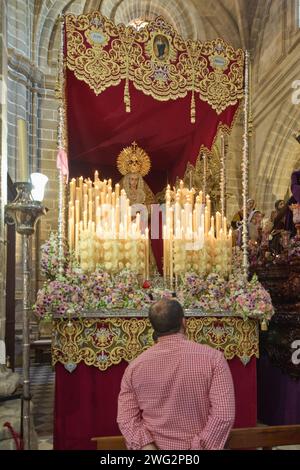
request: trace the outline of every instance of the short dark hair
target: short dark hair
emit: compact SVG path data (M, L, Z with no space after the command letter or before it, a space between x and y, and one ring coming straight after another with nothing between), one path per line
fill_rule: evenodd
M182 326L182 321L184 317L184 312L182 307L177 300L169 299L162 299L150 307L149 312L149 319L152 326L157 337L164 336L175 333L179 332Z

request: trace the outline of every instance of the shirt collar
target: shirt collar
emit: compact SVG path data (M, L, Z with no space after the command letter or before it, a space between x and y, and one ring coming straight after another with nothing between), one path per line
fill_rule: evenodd
M184 333L179 332L177 333L176 333L164 336L158 337L158 344L173 343L171 344L176 343L186 339Z

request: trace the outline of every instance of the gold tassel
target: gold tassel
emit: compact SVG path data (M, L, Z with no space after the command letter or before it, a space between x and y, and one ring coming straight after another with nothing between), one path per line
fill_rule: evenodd
M195 120L196 116L196 109L195 104L194 89L192 90L191 107L191 123L193 123L194 125L196 118Z
M131 104L130 100L129 85L128 77L126 77L124 93L124 102L126 106L126 111L127 113L131 112Z
M267 331L268 329L268 324L266 320L263 320L261 323L261 330L263 331Z

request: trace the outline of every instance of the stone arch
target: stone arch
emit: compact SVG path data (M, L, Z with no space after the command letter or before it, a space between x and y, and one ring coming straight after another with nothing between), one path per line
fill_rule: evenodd
M140 17L145 17L153 20L157 16L162 16L181 34L185 37L196 37L196 26L194 21L195 15L195 9L191 1L182 2L177 0L150 0L152 1L142 0L135 1L129 0L123 0L117 3L112 19L117 23L121 22L127 24L133 19Z
M253 155L254 174L251 187L258 203L264 210L273 208L274 198L284 197L290 182L290 175L298 161L300 164L300 146L292 136L293 132L298 128L299 108L291 103L291 97L292 91L291 84L296 77L298 58L293 47L287 54L281 56L276 64L271 60L266 63L266 56L265 52L266 42L265 32L269 21L276 21L276 12L271 12L272 0L268 0L264 2L259 2L252 28L252 39L254 70L252 82L254 91L254 130L256 125L255 119L261 120L254 141L258 143L264 141L257 155ZM274 37L274 47L285 49L286 45L286 30L284 36L279 44ZM256 43L254 49L254 40L256 36ZM263 116L259 116L262 111Z
M299 119L299 113L297 106L290 104L290 106L282 112L280 119L277 118L273 123L271 136L267 139L263 150L261 162L258 168L258 173L269 183L260 187L257 196L258 201L268 207L271 203L269 195L270 187L272 188L273 196L283 198L290 184L290 175L296 166L300 167L300 148L298 142L293 138L293 133L297 127ZM271 139L274 139L272 143Z
M44 14L42 20L38 23L40 23L39 31L37 31L36 40L37 60L39 65L43 67L52 66L48 63L51 56L50 50L53 56L53 49L55 44L58 50L59 44L55 40L58 29L57 19L60 14L67 11L69 12L82 13L84 5L84 0L52 0L52 2Z
M255 60L256 65L255 68L255 72L253 76L254 81L258 82L260 70L260 61L264 44L265 27L267 24L270 17L270 12L272 4L272 0L267 0L264 2L259 2L257 14L255 16L253 27L251 34L252 39L251 44L252 56L252 60Z
M103 4L102 0L86 0L84 6L83 13L85 14L92 11L102 11L101 6L102 2Z
M263 26L266 22L269 15L270 8L272 0L266 0L263 2L258 1L256 11L252 23L250 38L250 50L254 52L260 50L262 46L263 32Z

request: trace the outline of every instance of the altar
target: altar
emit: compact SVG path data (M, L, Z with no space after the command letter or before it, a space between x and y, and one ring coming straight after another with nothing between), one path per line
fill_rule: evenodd
M55 319L52 350L56 376L54 426L54 450L95 449L91 438L97 436L120 435L116 420L117 410L117 402L122 376L128 363L153 344L152 331L146 312L128 312L113 313L107 312L90 312L79 319ZM256 360L259 354L258 341L258 322L253 319L244 320L235 316L227 316L220 313L213 316L200 312L186 310L188 338L199 343L203 343L222 351L227 360L233 377L236 399L236 414L235 427L248 427L256 425L257 406L256 395Z

